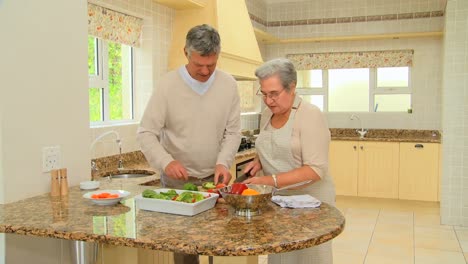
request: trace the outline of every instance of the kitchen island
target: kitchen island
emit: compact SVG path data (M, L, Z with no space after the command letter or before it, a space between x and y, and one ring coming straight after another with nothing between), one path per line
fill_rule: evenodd
M233 209L226 204L218 204L212 209L191 217L145 211L136 209L133 197L147 188L157 188L139 185L144 182L154 180L154 175L136 179L116 179L101 182L101 189L123 189L131 192L131 196L120 204L112 206L99 206L81 197L86 192L76 187L71 187L68 196L60 198L54 198L46 194L0 206L0 232L24 235L92 242L96 243L156 250L213 256L251 256L286 252L314 246L332 239L343 231L345 220L342 214L335 208L323 203L319 209L289 209L270 204L261 215L250 218L235 216Z

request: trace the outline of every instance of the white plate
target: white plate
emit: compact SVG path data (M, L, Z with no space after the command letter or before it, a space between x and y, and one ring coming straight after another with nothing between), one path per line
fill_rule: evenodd
M123 199L130 195L130 192L122 190L98 190L100 191L96 191L85 193L82 197L90 200L94 203L100 205L113 205L118 203ZM92 195L97 194L104 193L104 192L112 194L117 194L120 196L117 198L105 198L99 199L91 198Z
M85 181L80 183L80 189L87 190L91 190L98 189L100 185L100 182L98 181Z
M160 212L174 214L192 216L213 208L215 205L219 195L215 193L200 192L194 191L190 191L196 193L200 193L206 196L210 195L211 196L195 203L186 203L178 201L156 199L152 198L146 198L142 197L142 193L134 197L138 208L144 210ZM171 189L160 188L162 189L155 189L154 191L158 193L162 192L166 192ZM175 190L179 194L187 190Z

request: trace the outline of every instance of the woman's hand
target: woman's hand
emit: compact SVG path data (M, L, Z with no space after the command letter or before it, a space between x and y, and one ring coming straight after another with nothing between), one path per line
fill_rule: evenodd
M246 179L248 180L243 181L243 183L248 184L254 184L267 185L274 186L274 184L273 180L271 176L261 176L259 177L253 177Z
M255 159L246 165L243 171L244 175L246 173L248 173L249 176L255 176L259 170L260 171L262 168L262 166L258 158L256 157Z

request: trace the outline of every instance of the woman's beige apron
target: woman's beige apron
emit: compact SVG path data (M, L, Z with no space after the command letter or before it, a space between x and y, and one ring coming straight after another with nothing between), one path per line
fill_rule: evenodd
M288 120L284 126L278 129L273 128L268 120L266 127L264 127L256 140L256 147L263 169L265 175L277 174L290 171L303 165L294 159L291 148L291 142L294 120L297 110L300 105L301 99L297 96L296 98ZM332 258L331 241L317 246L301 250L278 254L268 255L268 264L304 264L321 263L332 264ZM315 196L319 193L314 192L312 186L318 183L315 183L301 190L283 191L278 194L302 194L307 193L321 200L321 195ZM284 228L288 228L286 225Z

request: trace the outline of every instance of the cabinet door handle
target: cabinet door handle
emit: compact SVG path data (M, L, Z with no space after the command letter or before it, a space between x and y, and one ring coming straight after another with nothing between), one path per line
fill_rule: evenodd
M358 148L355 146L353 146L353 149L356 150Z
M364 149L363 146L360 146L360 149L363 150Z
M414 147L417 148L424 148L424 145L422 144L415 144Z

